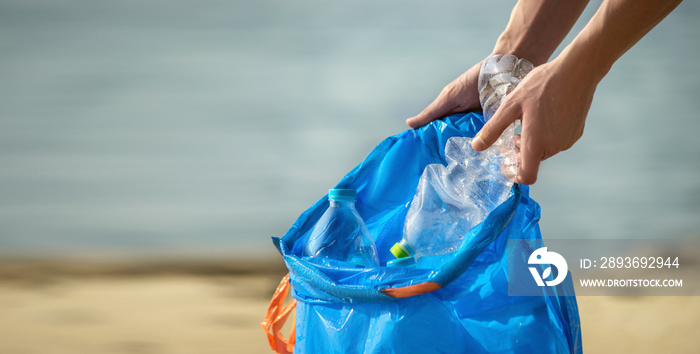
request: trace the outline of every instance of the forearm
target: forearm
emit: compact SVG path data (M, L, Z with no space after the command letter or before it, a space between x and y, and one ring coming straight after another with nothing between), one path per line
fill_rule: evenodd
M596 13L586 26L564 50L558 59L567 67L580 71L582 75L590 77L598 82L606 75L614 63L619 58L671 12L682 0L608 0L603 2Z
M589 0L519 0L513 9L508 25L496 43L493 54L512 54L520 58L524 58L536 65L545 63L563 40L571 29L585 8Z

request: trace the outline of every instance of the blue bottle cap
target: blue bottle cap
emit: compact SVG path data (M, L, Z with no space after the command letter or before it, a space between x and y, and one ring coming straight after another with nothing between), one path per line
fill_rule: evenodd
M356 201L356 191L353 189L330 189L328 194L329 200L334 201Z
M398 258L387 262L386 266L389 267L408 267L415 266L416 264L416 260L412 257L408 257Z

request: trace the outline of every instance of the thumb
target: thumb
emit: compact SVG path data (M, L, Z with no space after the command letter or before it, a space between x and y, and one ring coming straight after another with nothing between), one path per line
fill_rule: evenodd
M472 141L472 148L477 151L482 151L486 149L496 142L506 128L522 115L517 105L509 105L505 99L503 103L490 120L486 122L482 128L477 134Z

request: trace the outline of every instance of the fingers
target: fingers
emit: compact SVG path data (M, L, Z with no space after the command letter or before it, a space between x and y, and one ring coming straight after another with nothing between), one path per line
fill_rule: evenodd
M514 137L514 143L515 147L514 150L516 157L516 162L517 160L516 166L520 166L521 164L521 156L520 145L521 135L519 134L515 134ZM514 181L516 176L517 178L517 172L519 171L513 171L513 174L512 178ZM512 176L508 176L509 180Z
M517 184L531 185L535 183L537 179L539 167L541 159L537 157L533 158L525 154L521 153L521 161L515 181Z
M482 128L472 141L472 148L477 151L481 151L486 149L496 142L505 129L517 119L520 118L521 114L518 105L509 105L506 98L494 115Z
M516 158L518 162L518 170L515 179L515 183L530 185L535 183L537 179L540 162L544 159L544 155L540 154L541 149L538 149L534 146L523 146L523 138L521 134L514 134L513 139L515 148Z
M540 163L543 159L543 150L538 148L532 144L528 144L527 137L521 137L516 140L516 147L519 147L519 166L515 182L519 184L531 185L535 183L537 179Z
M454 107L452 107L448 104L444 94L442 92L438 97L419 114L406 120L406 124L410 127L415 129L425 125L429 123L434 120L439 119L447 115L451 112Z
M419 114L406 120L407 125L413 128L418 128L433 121L458 112L466 112L480 109L478 93L478 79L481 62L473 66L449 84L445 86L436 99Z

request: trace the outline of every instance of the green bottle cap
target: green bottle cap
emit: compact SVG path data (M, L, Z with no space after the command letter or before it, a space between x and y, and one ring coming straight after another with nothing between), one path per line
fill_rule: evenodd
M391 247L390 251L397 259L401 258L412 257L412 256L400 243L396 243Z

